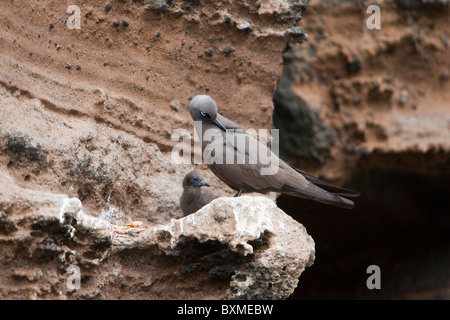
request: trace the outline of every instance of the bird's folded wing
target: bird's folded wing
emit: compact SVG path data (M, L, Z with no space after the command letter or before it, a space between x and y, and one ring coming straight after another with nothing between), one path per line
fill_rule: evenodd
M222 145L219 140L209 143L204 150L203 155L206 163L213 166L217 172L226 183L237 188L246 188L258 190L265 190L275 187L275 188L282 187L282 183L278 182L275 175L262 175L261 170L270 166L270 163L262 163L258 155L258 148L262 148L263 152L266 152L265 147L249 135L245 134L227 132L227 136ZM244 144L242 139L248 139Z
M210 163L221 177L226 183L236 189L252 190L257 191L272 191L281 192L347 208L353 208L353 202L340 196L348 194L357 195L351 190L337 187L322 181L292 167L272 153L266 146L258 142L256 143L257 148L251 146L256 139L246 134L234 133L227 136L223 142L215 141L209 144L205 149L207 153L215 149L214 155L220 152L223 156L222 161L214 162L210 159ZM268 166L276 166L275 171L271 174L263 174L262 169L270 167ZM271 163L262 162L261 154L267 153L272 159ZM248 144L238 143L237 141L244 138L248 140ZM227 159L235 161L231 163L226 162L226 153L233 155ZM321 187L324 186L336 192L336 194ZM319 186L313 183L318 182ZM240 158L241 162L237 162Z
M224 117L218 113L217 115L217 119L226 129L235 130L236 132L245 133L245 131L242 127L230 120Z

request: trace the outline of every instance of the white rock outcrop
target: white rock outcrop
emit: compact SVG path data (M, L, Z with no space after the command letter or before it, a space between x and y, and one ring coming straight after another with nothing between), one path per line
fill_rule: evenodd
M218 243L235 254L228 254L230 259L218 262L214 267L226 266L225 271L232 274L230 286L225 297L232 299L286 299L297 286L298 279L302 272L313 263L315 256L314 241L307 233L303 226L279 209L273 201L265 197L242 196L238 198L225 197L216 199L195 213L181 219L173 220L169 223L142 232L138 237L128 238L115 238L113 242L116 249L156 246L160 252L169 255L182 256L187 244L194 242L198 242L200 246L209 242ZM247 257L244 263L238 263L239 257ZM196 268L209 269L200 265Z

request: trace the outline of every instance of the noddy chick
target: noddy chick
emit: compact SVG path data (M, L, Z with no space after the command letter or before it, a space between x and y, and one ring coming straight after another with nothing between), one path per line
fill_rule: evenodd
M318 179L302 171L291 166L281 159L263 144L245 132L243 128L219 114L215 101L208 95L197 95L190 101L190 112L198 133L201 137L203 158L212 172L226 184L237 191L236 197L243 192L254 192L265 193L272 191L308 199L348 209L353 208L354 202L344 197L359 197L359 192L338 187ZM247 141L244 145L241 141ZM272 160L267 163L267 159Z
M204 181L202 177L196 170L190 172L184 177L182 185L183 185L183 193L180 199L180 204L182 211L185 216L195 212L216 198L216 197L211 191L202 189L201 186L206 186L211 187L208 183Z

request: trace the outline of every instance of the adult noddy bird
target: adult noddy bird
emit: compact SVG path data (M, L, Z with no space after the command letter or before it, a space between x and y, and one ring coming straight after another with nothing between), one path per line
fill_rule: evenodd
M212 172L225 183L232 188L238 191L235 196L239 196L244 192L254 192L265 193L272 191L308 199L348 209L353 208L354 202L344 197L359 197L359 192L353 190L341 188L320 180L302 171L291 166L277 156L263 144L245 132L245 130L237 124L219 114L215 101L208 95L197 95L190 101L190 112L195 124L197 132L201 136L203 158ZM240 141L249 141L243 145ZM267 158L271 159L270 163L266 162Z
M180 199L180 204L182 211L185 216L195 212L216 198L216 197L211 191L202 189L201 186L210 186L207 182L203 180L202 176L195 170L188 173L184 178L182 183L183 187L183 191L182 195Z

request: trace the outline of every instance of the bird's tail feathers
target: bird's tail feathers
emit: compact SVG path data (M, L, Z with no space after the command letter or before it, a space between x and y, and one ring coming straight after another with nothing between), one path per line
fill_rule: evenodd
M354 205L354 202L339 195L331 193L312 184L306 189L301 189L288 186L284 186L283 189L285 189L285 193L294 196L314 200L325 204L332 205L343 208L348 209L353 209Z
M291 168L303 175L308 181L321 188L335 195L345 197L358 197L360 194L360 192L350 189L339 187L326 182L306 173L303 171L291 166Z

